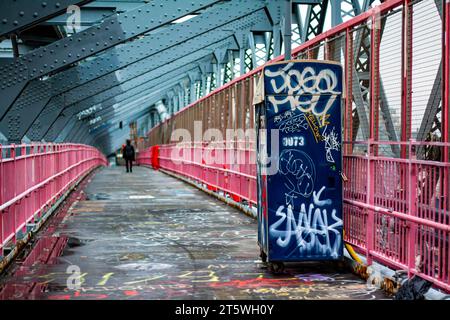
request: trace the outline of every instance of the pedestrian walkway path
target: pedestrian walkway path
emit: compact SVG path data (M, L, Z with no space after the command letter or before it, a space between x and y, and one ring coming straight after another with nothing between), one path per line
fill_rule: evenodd
M284 275L272 275L259 260L259 249L256 242L257 232L256 222L251 218L185 183L167 175L142 167L135 167L133 173L125 173L124 167L109 167L96 172L80 197L63 216L58 215L37 237L34 248L29 251L36 263L24 263L25 258L14 264L0 282L0 299L250 299L386 299L381 291L368 288L365 282L356 276L325 263L289 264Z

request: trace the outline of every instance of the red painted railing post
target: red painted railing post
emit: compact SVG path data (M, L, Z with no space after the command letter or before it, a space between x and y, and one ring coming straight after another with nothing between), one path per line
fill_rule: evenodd
M416 158L414 142L412 139L409 142L409 148L408 173L408 207L409 215L413 216L417 216L417 177L416 164L412 162ZM408 266L408 276L411 276L411 270L415 269L416 249L417 223L413 222L407 222L407 226L408 230L407 234Z
M371 49L370 74L370 122L369 135L374 141L378 141L379 137L379 105L380 83L380 70L379 66L380 46L380 38L381 18L379 12L375 12L372 14L371 25L371 31L370 35L371 43L370 51ZM376 144L372 146L374 149L374 155L378 155L378 145Z
M443 142L450 142L450 0L446 0L443 13L444 20L443 27L444 25L443 55L444 53L443 65L444 69L443 76L443 94L442 117L442 128ZM444 146L444 161L447 162L449 161L449 150L448 146Z
M378 145L373 142L378 140L378 112L379 102L378 98L379 90L379 41L380 13L374 12L371 16L370 27L371 25L370 36L371 43L370 72L370 83L369 134L367 145L367 189L366 202L370 207L366 209L367 218L366 227L366 256L368 265L372 265L372 257L371 253L374 248L376 232L375 213L372 208L375 202L375 161L372 157L378 154Z
M375 181L375 161L373 158L374 155L373 140L369 139L367 146L367 188L366 201L367 205L372 206L374 205ZM376 230L375 221L375 212L371 209L367 209L363 209L367 211L366 212L367 221L366 222L366 251L367 265L372 265L372 257L371 252L374 248L375 230Z
M17 225L16 208L19 203L20 205L20 200L19 202L11 206L7 211L10 215L10 219L12 219L13 223L14 230L17 230ZM13 161L13 172L16 173L17 171L16 149L16 148L15 144L12 144L10 152L11 152L11 157ZM14 174L14 178L13 181L12 188L14 191L13 196L14 194L14 198L17 194L17 184L18 186L17 180L19 175ZM13 240L14 242L15 240L15 235ZM11 217L12 213L13 217Z
M444 21L444 55L443 64L444 68L443 79L443 92L442 115L442 133L443 142L450 143L450 0L446 0L444 7L444 15L443 13ZM445 209L450 210L450 174L449 169L447 166L444 170L443 184L442 182L444 195L447 195L444 206ZM443 162L448 163L449 162L450 152L448 145L445 145L443 149L444 153Z
M401 141L405 142L409 141L411 134L412 112L412 64L413 54L412 50L413 14L413 6L410 5L411 0L405 0L403 5L402 16L402 84L402 93L401 116L401 122L402 126L401 131ZM407 158L407 145L401 145L401 158Z

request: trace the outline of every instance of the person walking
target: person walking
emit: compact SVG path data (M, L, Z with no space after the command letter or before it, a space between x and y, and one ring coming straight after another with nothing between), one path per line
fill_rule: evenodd
M123 148L122 153L124 159L126 163L126 172L132 172L132 162L135 161L135 152L134 148L131 144L131 141L129 140L126 141L126 146Z

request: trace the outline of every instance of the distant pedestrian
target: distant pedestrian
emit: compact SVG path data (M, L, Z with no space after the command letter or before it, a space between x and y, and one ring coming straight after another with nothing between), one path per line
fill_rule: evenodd
M122 153L124 159L126 163L126 172L132 172L132 162L135 161L135 152L134 148L131 144L131 141L129 140L126 141L126 146L123 148Z

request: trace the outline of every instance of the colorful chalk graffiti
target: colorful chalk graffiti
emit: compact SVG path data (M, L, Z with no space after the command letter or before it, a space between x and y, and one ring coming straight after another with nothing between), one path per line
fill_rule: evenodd
M368 299L384 297L377 291L367 287L364 281L349 273L335 274L335 269L318 266L300 271L295 267L286 269L286 274L273 276L257 258L256 230L254 220L229 207L224 206L217 210L216 203L206 196L196 192L192 200L185 200L185 209L177 209L179 200L171 197L170 192L160 191L154 193L162 202L159 208L140 204L123 214L123 208L112 195L110 200L102 201L103 214L98 214L93 203L81 201L68 212L69 219L64 219L43 233L42 237L49 240L45 246L37 246L30 256L44 260L50 255L56 256L47 263L34 264L32 259L21 265L8 277L0 282L0 299L108 300L113 299L330 299ZM314 189L306 188L309 177L303 177L305 183L300 185L303 193L312 191L310 197L315 197L319 207L324 208L330 205L324 191L315 194ZM80 285L78 290L71 290L66 286L68 277L76 275L66 273L70 264L77 264L80 271L74 279ZM137 181L151 181L155 186L163 184L155 176L142 176ZM114 194L107 185L102 192ZM88 234L90 241L76 241L75 236L85 240ZM297 164L291 164L288 170L294 170ZM55 237L62 246L55 246ZM296 205L295 210L301 210L301 206ZM100 189L93 180L93 187ZM284 240L287 234L281 234ZM293 194L302 199L301 195Z

